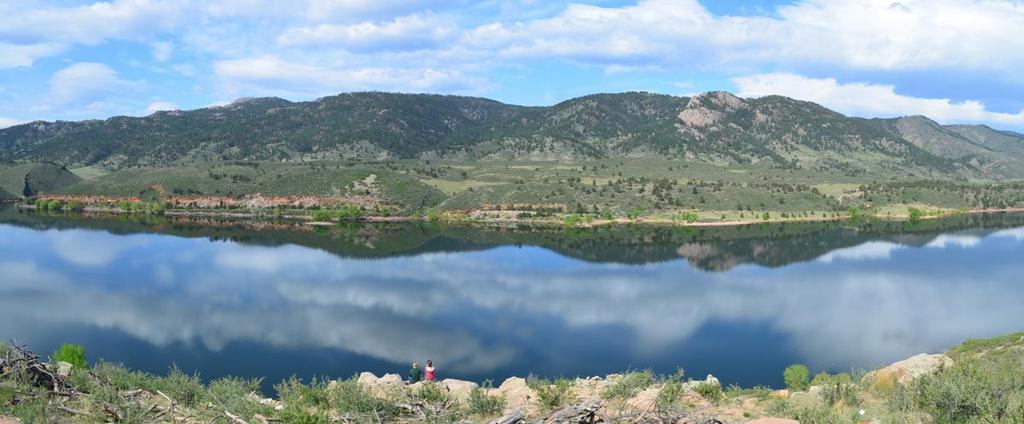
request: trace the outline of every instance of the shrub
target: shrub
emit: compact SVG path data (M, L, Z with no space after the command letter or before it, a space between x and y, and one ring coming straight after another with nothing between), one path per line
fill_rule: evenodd
M92 369L92 372L103 384L108 385L118 390L151 389L156 385L157 377L147 373L131 370L119 364L101 362Z
M201 401L205 399L206 391L198 374L189 375L185 373L176 366L172 366L171 370L166 377L158 378L154 383L152 389L159 390L173 399L182 405L189 407L195 406Z
M795 364L785 368L783 375L786 386L791 390L806 390L809 386L809 370L804 364Z
M710 402L715 403L719 402L723 397L723 391L720 383L710 382L698 382L693 388L694 391Z
M314 210L309 213L313 221L326 222L331 220L333 215L330 211L326 210Z
M570 214L563 217L563 225L567 227L575 227L583 223L585 220L583 216L574 214Z
M860 403L856 392L856 386L853 382L849 374L843 373L835 376L827 374L815 378L815 382L821 380L822 390L821 395L824 402L829 406L833 406L841 402L845 405L856 405Z
M627 399L632 397L636 394L645 389L654 383L654 377L652 371L647 370L643 371L638 371L628 372L624 374L613 384L607 387L601 394L604 399Z
M86 370L90 367L89 366L86 358L84 346L72 344L62 344L59 349L53 352L52 356L52 360L60 362L66 362L72 364L75 369Z
M541 379L531 376L527 381L528 385L537 395L538 399L543 407L549 411L563 405L571 403L575 401L574 382L564 378L559 378L553 382L546 379Z
M449 393L439 384L434 382L426 381L419 385L419 387L414 391L413 396L418 400L428 404L444 404L450 401Z
M1024 422L1024 358L1020 354L980 358L963 357L952 367L943 371L936 375L923 377L917 380L911 388L916 405L933 417L936 423L989 422Z
M919 223L925 213L921 209L911 207L912 208L908 208L908 214L909 222L913 224Z
M208 387L206 397L210 402L218 407L211 411L212 416L207 419L213 423L224 416L222 411L228 411L246 420L250 420L257 414L269 417L274 411L270 406L261 404L249 395L255 394L261 398L260 388L262 379L247 379L228 377L212 381Z
M491 387L491 381L486 381L483 387L477 388L470 393L467 403L467 412L472 415L483 416L494 416L502 413L507 403L507 399L503 396L493 396L486 394Z
M765 386L757 386L753 388L754 394L757 400L761 402L767 401L771 399L774 391L771 387Z
M327 413L322 411L312 412L302 407L288 406L280 414L280 421L289 424L329 424L331 421Z
M287 405L300 405L317 407L328 406L330 399L327 390L326 382L319 381L315 376L309 385L304 384L298 377L292 376L290 379L273 386L277 392L281 401Z
M787 415L791 418L796 420L802 424L827 424L852 423L857 422L850 418L841 416L834 410L823 405L816 406L805 406L787 409Z
M376 421L378 414L385 422L391 417L397 416L400 412L392 401L375 397L368 389L358 383L355 377L347 380L338 381L328 387L328 394L331 403L339 412L356 415L361 415Z
M691 211L684 211L675 216L674 220L687 222L688 223L695 223L698 219L698 213Z
M342 208L338 210L335 214L339 221L354 221L358 220L363 216L363 212L358 206L354 205L347 205Z

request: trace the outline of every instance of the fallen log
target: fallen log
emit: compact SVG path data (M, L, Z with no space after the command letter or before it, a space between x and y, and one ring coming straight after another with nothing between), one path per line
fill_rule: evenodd
M494 420L490 421L489 424L521 424L525 422L525 418L526 416L523 410L519 409L515 409L509 413L509 414Z
M600 400L592 399L577 405L571 406L555 411L550 414L541 422L544 424L594 424L598 422L603 422L602 416L597 415L603 404Z

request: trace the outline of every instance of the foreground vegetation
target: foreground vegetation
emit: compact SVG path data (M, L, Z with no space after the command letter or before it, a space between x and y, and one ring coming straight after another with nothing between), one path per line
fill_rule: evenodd
M488 383L459 390L450 381L403 386L394 379L361 376L343 380L303 382L295 378L276 384L277 399L266 399L259 391L261 381L227 377L207 382L173 367L166 376L155 376L103 361L90 367L80 346L64 346L40 366L66 378L51 380L34 373L18 348L0 344L0 416L14 416L25 422L137 423L264 422L309 423L350 422L486 422L501 416L515 422L528 417L580 417L613 422L666 422L714 418L724 422L742 422L761 416L789 417L804 423L1024 423L1024 332L993 339L965 342L940 357L943 364L909 378L906 369L895 365L868 373L816 374L812 379L806 366L793 365L779 375L788 388L780 391L763 386L754 388L724 387L713 377L696 381L684 379L683 371L661 377L649 371L633 371L600 379L510 379L495 389Z

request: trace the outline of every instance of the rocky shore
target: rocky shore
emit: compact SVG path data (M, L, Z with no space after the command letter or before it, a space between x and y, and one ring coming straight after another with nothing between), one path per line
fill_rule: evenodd
M1024 332L992 339L969 341L942 354L921 354L866 373L817 374L811 379L806 367L795 365L783 373L787 389L724 387L716 377L684 378L682 371L672 376L658 376L646 370L605 376L556 380L510 377L496 386L454 379L408 384L397 374L378 376L366 371L349 379L301 381L294 378L274 386L278 396L265 398L259 391L261 381L227 378L206 382L176 370L164 378L133 371L117 364L73 365L69 362L41 359L22 346L0 345L0 423L61 422L169 423L180 424L223 422L234 424L419 423L562 424L628 423L639 424L769 424L1023 422L1024 410Z

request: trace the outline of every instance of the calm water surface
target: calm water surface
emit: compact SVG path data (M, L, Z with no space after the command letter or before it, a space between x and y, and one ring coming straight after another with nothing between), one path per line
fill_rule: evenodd
M500 381L509 375L586 376L644 367L668 374L680 366L696 377L713 373L727 383L781 385L781 368L802 361L815 371L869 368L922 352L939 351L968 338L993 336L1024 329L1024 215L955 218L911 227L889 223L854 225L819 224L695 230L638 227L582 231L526 229L514 231L390 224L298 231L271 225L226 226L217 222L105 219L29 215L7 208L0 219L0 337L27 343L37 351L48 352L63 342L84 343L92 360L100 358L163 374L172 363L210 379L225 375L266 377L268 385L292 375L346 377L360 371L404 373L410 361L433 359L444 377Z

